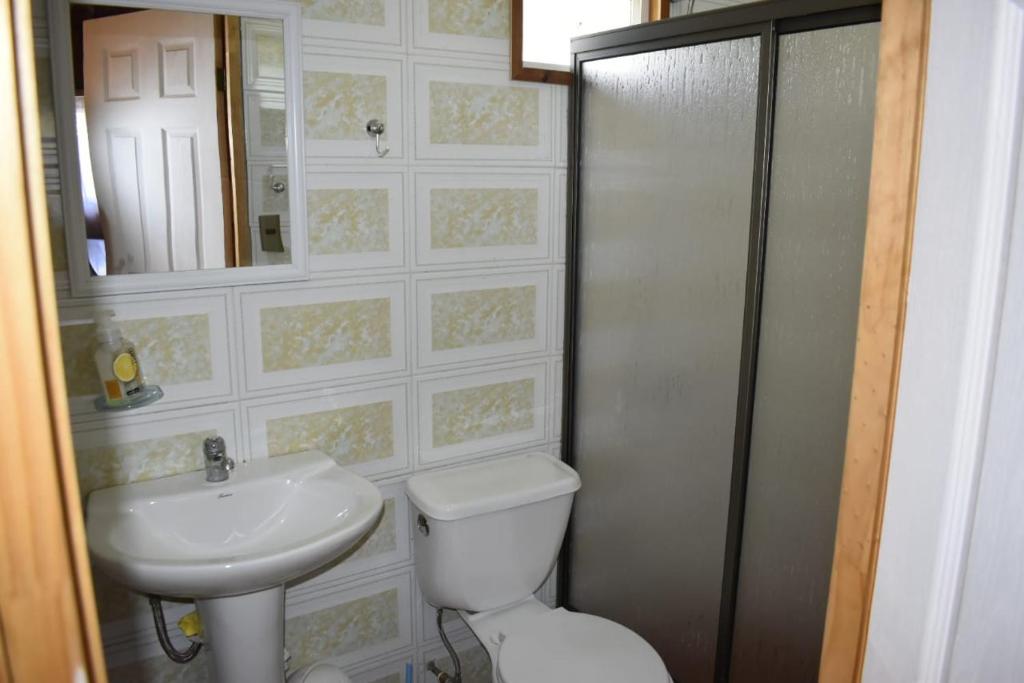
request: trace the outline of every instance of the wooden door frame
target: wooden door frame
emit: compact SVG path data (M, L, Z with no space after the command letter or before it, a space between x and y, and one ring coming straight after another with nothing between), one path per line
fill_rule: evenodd
M919 169L931 0L883 0L872 163L855 359L845 457L828 604L819 673L819 683L853 683L861 680L863 669L878 556L898 392Z
M30 0L11 0L0 16L0 135L6 142L0 164L4 181L0 186L0 202L5 208L4 249L0 250L0 270L6 278L0 294L0 391L5 398L0 422L0 681L69 681L83 678L96 683L107 681L88 558L71 437L59 335L42 162Z

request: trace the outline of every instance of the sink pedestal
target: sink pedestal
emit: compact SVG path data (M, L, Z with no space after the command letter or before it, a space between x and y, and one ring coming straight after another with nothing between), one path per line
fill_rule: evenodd
M220 683L282 683L284 679L284 587L278 587L238 596L195 600L203 623L204 639L209 650L211 680Z

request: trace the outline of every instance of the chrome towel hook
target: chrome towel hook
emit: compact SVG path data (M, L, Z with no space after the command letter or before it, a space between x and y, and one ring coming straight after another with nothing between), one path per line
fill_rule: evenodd
M366 130L368 135L375 138L375 146L378 157L383 157L389 153L390 147L385 143L382 144L382 136L385 131L385 124L378 119L372 119L366 123Z

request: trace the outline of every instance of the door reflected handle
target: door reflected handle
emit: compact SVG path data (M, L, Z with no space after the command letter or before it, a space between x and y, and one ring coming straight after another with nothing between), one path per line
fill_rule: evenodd
M385 131L385 123L377 119L372 119L366 123L366 129L368 136L375 138L375 147L378 157L384 157L390 152L390 148L385 142L382 146L382 137Z

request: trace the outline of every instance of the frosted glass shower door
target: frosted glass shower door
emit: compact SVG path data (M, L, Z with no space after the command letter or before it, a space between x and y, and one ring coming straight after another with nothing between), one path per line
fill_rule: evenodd
M634 629L655 646L678 681L710 682L714 670L740 377L755 158L760 38L756 36L585 62L582 68L577 247L577 311L574 354L574 462L585 484L577 497L570 557L569 605L611 618Z
M849 410L867 208L874 116L879 24L869 23L780 35L759 345L730 682L759 683L763 681L812 682L817 680L833 552Z

